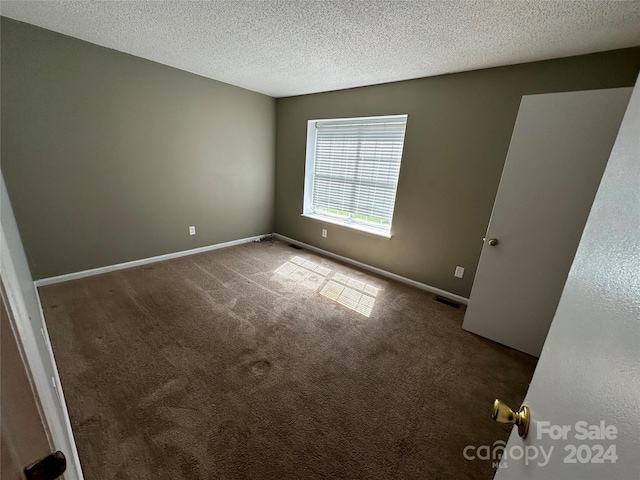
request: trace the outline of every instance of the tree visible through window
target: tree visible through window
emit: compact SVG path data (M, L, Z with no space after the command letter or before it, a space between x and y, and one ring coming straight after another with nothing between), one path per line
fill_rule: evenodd
M305 188L304 215L311 216L374 232L390 235L407 120L407 114L393 116L309 121L308 128Z

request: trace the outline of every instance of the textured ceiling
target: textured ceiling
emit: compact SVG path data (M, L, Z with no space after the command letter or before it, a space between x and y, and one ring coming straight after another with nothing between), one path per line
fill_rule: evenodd
M126 2L88 1L1 2L2 15L69 35L80 39L276 97L311 93L594 52L640 45L640 1L420 1L350 0L334 1L240 0L236 1L130 1Z

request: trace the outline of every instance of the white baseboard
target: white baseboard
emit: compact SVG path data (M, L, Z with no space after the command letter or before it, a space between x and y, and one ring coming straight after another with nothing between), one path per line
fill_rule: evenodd
M255 241L269 234L265 234L183 251L176 252L118 264L106 266L58 276L41 279L34 282L36 287L50 285L91 276L153 263L205 252ZM420 289L455 301L464 305L468 305L468 298L457 295L446 291L387 271L316 247L279 234L273 233L276 237L286 242L294 244L323 255L357 267Z
M153 263L196 254L255 241L269 234L265 234L212 245L156 256L92 269L41 279L34 282L35 286L38 287L55 284L91 276Z
M360 268L397 281L437 295L457 302L462 304L467 305L469 299L446 291L387 271L328 251L293 239L280 234L274 233L275 237L283 241L296 245L323 255Z

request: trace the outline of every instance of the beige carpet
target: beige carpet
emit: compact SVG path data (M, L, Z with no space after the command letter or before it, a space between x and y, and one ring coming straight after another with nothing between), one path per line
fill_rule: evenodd
M491 462L464 460L463 450L466 445L488 445L507 438L508 430L489 418L495 396L516 407L522 402L536 359L462 331L463 310L436 302L433 295L378 277L279 242L248 244L41 288L40 292L86 480L138 479L492 479Z

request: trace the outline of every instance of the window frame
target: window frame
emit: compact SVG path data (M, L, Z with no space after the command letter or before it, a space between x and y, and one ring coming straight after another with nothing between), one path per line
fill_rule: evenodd
M372 234L389 239L392 238L393 216L388 230L373 226L364 222L355 221L351 217L347 219L329 214L318 214L313 209L313 192L315 173L316 147L317 141L317 133L316 122L336 122L341 123L375 121L382 123L388 120L401 119L405 121L405 140L406 138L406 123L408 123L408 114L395 114L390 115L359 117L308 120L307 125L305 172L303 198L303 208L301 216ZM396 198L394 198L394 211L398 188L399 176L396 185ZM404 142L400 163L400 169L402 164L402 157L404 154Z

